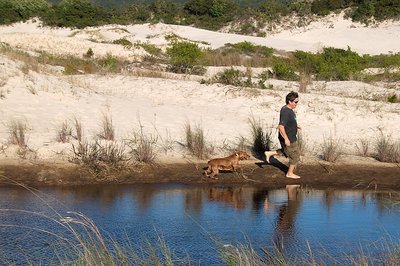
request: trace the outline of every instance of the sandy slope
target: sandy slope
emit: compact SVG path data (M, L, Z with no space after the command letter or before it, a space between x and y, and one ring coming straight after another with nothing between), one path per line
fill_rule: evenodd
M145 134L157 138L158 161L166 161L167 157L177 161L187 160L188 156L180 143L184 143L184 125L189 122L204 129L208 143L214 147L214 156L225 154L237 147L240 137L251 138L249 119L254 118L271 128L272 138L276 141L279 110L284 103L284 96L291 90L299 91L299 83L274 80L268 80L266 85L272 84L272 90L264 90L200 84L195 78L164 79L136 77L127 73L119 75L87 75L65 76L56 67L42 66L39 71L22 71L25 63L0 55L0 124L0 158L4 160L18 158L15 146L9 144L9 125L11 121L24 121L29 127L27 144L34 152L35 160L66 160L72 155L71 143L56 143L56 134L65 120L71 125L75 117L81 120L86 140L92 140L99 134L103 115L107 114L112 116L117 142L133 138L133 132L139 132L141 128ZM44 51L55 54L72 54L80 56L90 47L98 57L108 53L132 60L138 59L145 52L140 49L126 49L119 45L111 44L112 40L124 37L132 41L151 42L161 46L167 45L164 35L173 33L183 38L204 42L214 48L229 42L248 41L280 49L316 51L323 46L344 47L348 45L356 52L376 54L400 51L400 22L372 28L368 28L345 21L342 17L337 17L327 26L327 22L313 23L306 29L282 32L266 38L251 37L224 33L218 33L186 27L160 24L153 25L107 26L82 30L40 28L39 22L30 22L0 27L0 41L29 52ZM319 155L321 146L327 138L332 137L343 142L346 153L357 154L356 143L363 139L374 142L380 131L397 138L400 131L400 103L393 104L378 100L394 94L400 97L400 84L369 84L353 81L343 82L313 82L300 97L300 104L297 110L298 121L301 125L310 156ZM369 41L373 35L374 42Z

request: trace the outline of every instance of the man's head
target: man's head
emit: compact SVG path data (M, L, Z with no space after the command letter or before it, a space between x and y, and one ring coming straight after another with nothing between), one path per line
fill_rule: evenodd
M288 95L287 93L286 100L286 104L289 105L290 108L294 109L297 105L299 99L297 98L299 97L297 92L291 91Z
M297 92L291 91L288 95L287 93L286 100L286 104L289 104L290 101L292 101L296 100L299 96Z

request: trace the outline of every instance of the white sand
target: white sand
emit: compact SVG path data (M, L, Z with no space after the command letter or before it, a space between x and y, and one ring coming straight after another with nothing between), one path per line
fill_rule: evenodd
M72 126L75 117L82 121L85 139L92 141L100 133L103 114L111 115L118 142L133 138L133 132L139 132L141 128L146 135L157 139L158 161L165 161L168 156L178 161L187 158L187 151L178 143L184 143L184 125L189 122L194 126L198 125L204 130L208 144L215 147L213 156L226 154L237 146L240 137L251 139L249 119L254 118L271 128L276 148L277 132L275 128L278 122L279 110L284 104L284 96L292 90L299 91L299 83L274 80L268 80L266 85L272 84L272 89L264 90L218 85L205 85L198 82L199 77L181 77L177 79L167 79L136 77L128 74L112 75L88 75L66 76L54 67L40 66L38 71L23 71L24 63L0 54L0 159L19 158L15 146L9 143L9 125L11 121L22 121L29 126L27 144L33 152L35 160L66 160L72 156L71 143L58 143L55 136L65 120ZM164 35L173 33L189 40L205 42L214 48L230 43L248 41L288 51L297 50L316 51L324 46L342 47L350 46L352 50L362 53L376 54L400 51L400 23L389 23L371 28L353 24L340 16L331 19L327 28L327 21L313 23L308 28L282 32L267 38L262 38L206 31L188 27L159 24L153 25L107 26L82 30L54 29L43 27L37 22L18 23L13 25L0 27L0 41L22 50L30 52L45 51L53 54L82 56L91 47L96 57L108 54L135 61L145 52L141 49L128 49L110 42L123 37L131 41L151 42L164 48L167 44ZM300 94L300 103L296 111L311 156L317 155L324 140L331 136L343 143L346 153L357 154L355 144L364 139L374 142L380 131L399 139L400 125L400 105L377 100L395 94L400 98L400 84L368 84L354 81L344 82L314 82L307 88L307 92Z

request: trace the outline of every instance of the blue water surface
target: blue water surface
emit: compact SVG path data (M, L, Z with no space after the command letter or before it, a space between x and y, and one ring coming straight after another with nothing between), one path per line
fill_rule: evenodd
M252 186L241 187L168 185L103 185L101 186L57 187L41 188L37 190L18 187L0 187L0 264L15 264L38 263L47 264L56 263L58 258L64 256L70 259L73 252L68 248L65 239L72 239L69 244L74 243L74 237L63 222L76 218L81 214L91 219L109 245L110 238L123 248L139 250L149 243L154 246L158 245L162 239L176 258L184 259L189 257L193 265L223 265L219 252L223 246L251 245L256 251L279 249L289 258L312 256L318 258L329 257L331 262L338 261L347 254L358 254L362 252L374 255L386 252L389 246L396 246L400 230L400 214L397 202L398 191L383 191L339 190L332 189L320 190L293 185L276 189ZM80 232L80 227L74 223L74 228Z

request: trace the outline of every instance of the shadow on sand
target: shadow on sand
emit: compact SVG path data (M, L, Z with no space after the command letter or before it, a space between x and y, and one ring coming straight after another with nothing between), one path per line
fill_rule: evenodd
M263 168L264 165L270 165L280 170L284 173L286 174L288 170L288 167L284 164L274 157L271 157L270 159L270 163L266 162L265 159L261 162L257 162L255 163L258 167Z

